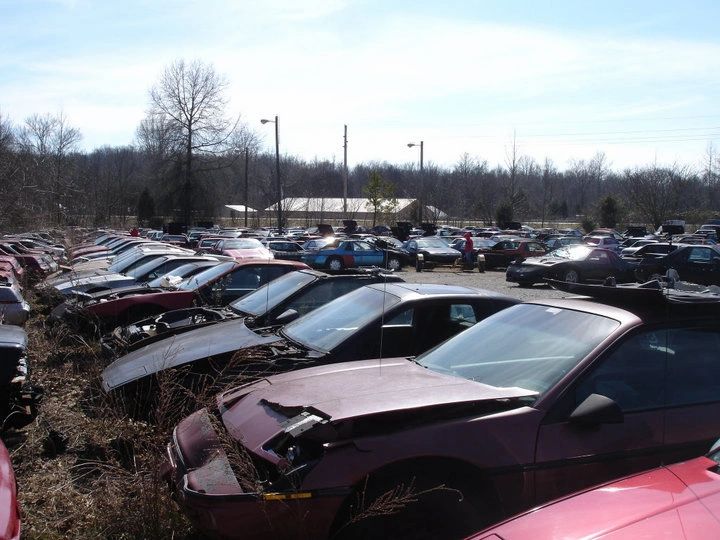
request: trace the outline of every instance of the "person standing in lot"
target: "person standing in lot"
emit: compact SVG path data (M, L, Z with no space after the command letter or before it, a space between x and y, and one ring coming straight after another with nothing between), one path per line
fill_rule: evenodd
M464 254L464 259L467 265L473 265L473 253L474 247L472 239L470 232L466 232L464 236L465 237Z

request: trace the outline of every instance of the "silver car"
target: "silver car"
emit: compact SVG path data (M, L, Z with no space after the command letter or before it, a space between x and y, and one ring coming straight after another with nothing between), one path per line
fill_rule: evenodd
M30 311L30 306L24 299L21 293L19 286L16 282L0 281L0 322L3 324L18 325L22 325L27 321Z

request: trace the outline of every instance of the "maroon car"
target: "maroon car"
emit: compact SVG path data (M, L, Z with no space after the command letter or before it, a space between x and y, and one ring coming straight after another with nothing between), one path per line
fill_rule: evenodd
M168 474L178 499L200 531L220 537L275 538L301 530L311 538L456 538L531 506L613 478L702 454L720 431L720 303L716 297L649 289L605 291L603 303L589 299L559 299L515 305L486 319L419 357L362 361L316 367L272 377L220 394L215 408L200 410L178 424L168 451Z
M14 472L8 450L0 439L0 538L10 540L16 540L20 538L20 513L17 498L17 490Z
M274 279L294 270L309 268L304 263L284 260L245 260L240 262L223 262L202 272L185 279L175 288L149 287L141 290L133 289L122 291L109 295L104 291L93 295L84 295L78 300L70 301L60 305L51 313L54 318L72 317L78 314L91 317L105 326L120 323L128 324L149 316L171 310L192 307L198 305L218 305L223 306Z
M707 456L655 469L608 483L528 512L475 535L469 540L543 540L587 538L602 538L608 540L625 540L666 538L691 540L720 539L720 476L718 472L720 461L720 452L717 448Z

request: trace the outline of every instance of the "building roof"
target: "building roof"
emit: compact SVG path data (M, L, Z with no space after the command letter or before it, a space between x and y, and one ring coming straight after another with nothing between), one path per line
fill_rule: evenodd
M343 198L284 198L282 204L284 211L309 212L343 212ZM347 205L348 212L358 213L359 212L372 212L372 206L368 198L347 198ZM396 198L397 205L393 213L401 212L418 200L413 198ZM442 218L447 217L445 213L434 207L425 204L425 208L434 215ZM278 208L275 204L267 208L266 211L274 211Z
M257 212L257 210L249 207L247 207L244 205L237 205L227 204L229 205L224 205L231 210L244 213L247 208L247 212L252 213Z

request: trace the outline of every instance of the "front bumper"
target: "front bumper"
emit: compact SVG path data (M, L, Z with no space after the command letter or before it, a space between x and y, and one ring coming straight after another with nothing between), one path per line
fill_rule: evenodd
M530 283L539 282L543 280L547 272L547 268L541 267L531 267L519 265L509 265L506 271L506 282L525 283Z
M166 461L162 469L162 473L169 486L172 495L186 515L203 534L216 538L270 539L297 538L301 530L303 538L327 538L334 519L351 489L347 488L318 491L252 492L244 491L240 486L232 493L210 493L205 490L195 490L190 487L189 476L198 472L186 467L175 440L167 445ZM223 452L201 469L212 467L216 469L212 475L219 485L227 486L227 481L218 477L233 473Z

